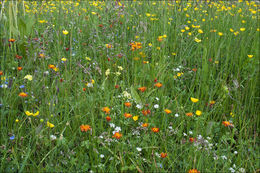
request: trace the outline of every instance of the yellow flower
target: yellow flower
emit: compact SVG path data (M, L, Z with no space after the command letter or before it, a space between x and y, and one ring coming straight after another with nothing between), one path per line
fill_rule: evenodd
M230 32L234 32L235 31L231 28L230 27Z
M133 116L133 120L136 121L138 120L139 116Z
M37 111L37 112L32 115L35 116L39 115L39 111Z
M149 43L148 46L151 47L152 47L152 43Z
M194 39L197 43L201 42L201 40L195 37L195 39Z
M167 35L165 34L164 33L163 38L167 38Z
M15 122L18 123L19 121L19 119L16 119Z
M89 61L91 61L91 58L87 57L85 59Z
M47 127L53 128L54 126L54 124L53 124L48 121L47 122Z
M187 30L191 29L189 27L185 27L186 31Z
M32 75L27 75L23 78L28 80L31 81L32 81Z
M222 32L218 32L218 35L221 36L224 34Z
M64 30L62 31L64 35L68 35L66 34L70 33L66 30Z
M30 111L25 111L25 114L28 116L30 116L34 114L29 112Z
M47 23L47 21L45 20L39 20L39 23Z
M181 31L182 33L186 31L184 30L183 28Z
M65 62L66 61L68 60L65 58L60 59Z
M248 58L252 58L254 56L252 55L248 55L247 54Z
M196 115L199 116L202 114L202 111L198 110L196 110Z
M96 15L96 12L90 12L94 15Z
M198 102L199 100L199 99L191 97L190 100L194 103Z
M245 28L240 28L241 33L242 32L245 31Z
M203 32L203 30L199 29L198 32L202 34Z

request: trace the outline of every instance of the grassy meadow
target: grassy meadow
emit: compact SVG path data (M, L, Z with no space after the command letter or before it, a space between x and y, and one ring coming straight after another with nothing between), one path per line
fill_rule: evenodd
M203 1L199 0L165 1L44 1L0 0L0 157L0 172L176 172L199 173L208 172L260 172L259 127L259 88L260 84L259 63L260 32L259 19L259 2L238 0L234 1Z

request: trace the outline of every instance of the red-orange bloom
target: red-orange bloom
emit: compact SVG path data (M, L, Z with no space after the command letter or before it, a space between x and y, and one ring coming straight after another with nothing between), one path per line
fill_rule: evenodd
M110 109L107 107L103 107L102 110L104 112L107 114L111 113L110 112Z
M148 123L144 123L143 122L142 127L148 127L149 124Z
M0 76L3 75L3 71L0 71Z
M23 97L27 97L29 95L23 92L22 92L18 94L20 95L18 96L25 98Z
M228 121L223 121L222 124L226 127L230 126L233 127L234 125Z
M22 59L22 56L16 55L17 60L18 59Z
M91 126L87 125L81 125L80 128L82 132L86 132L90 130L91 130Z
M83 88L83 91L86 91L86 88Z
M17 67L17 70L20 71L24 68L21 67Z
M148 109L149 110L142 110L142 113L145 117L146 115L151 113L152 112Z
M131 105L131 103L130 102L126 102L123 104L127 107L130 107Z
M156 83L154 86L159 88L162 87L162 83Z
M199 173L201 172L196 169L190 169L188 173Z
M138 88L139 91L143 92L148 88L146 87L142 87Z
M163 158L167 157L167 153L163 153L163 151L160 155L162 159Z
M189 140L191 143L196 141L196 139L192 137L190 137Z
M192 112L188 112L187 114L186 112L186 116L190 116L188 117L193 116L193 113Z
M111 121L111 117L109 116L107 116L106 119L108 122Z
M129 113L124 113L124 116L127 118L131 118L133 116Z
M153 132L158 133L159 132L159 128L155 127L153 127L152 130Z
M120 139L122 136L123 135L118 132L115 132L113 136L112 135L113 138Z
M15 39L12 38L7 41L11 42L15 42Z

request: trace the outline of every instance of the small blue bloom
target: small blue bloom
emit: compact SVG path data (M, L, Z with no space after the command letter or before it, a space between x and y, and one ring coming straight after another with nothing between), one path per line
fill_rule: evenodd
M15 136L14 135L10 137L10 140L14 140Z
M23 85L22 85L18 88L22 88L21 89L26 87Z

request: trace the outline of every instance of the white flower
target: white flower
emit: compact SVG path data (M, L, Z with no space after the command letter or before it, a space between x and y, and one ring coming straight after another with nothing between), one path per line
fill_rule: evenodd
M155 109L158 109L159 107L158 103L157 105L156 103L154 106Z
M236 151L234 151L234 154L238 154L238 152Z
M138 104L135 106L139 109L142 109L142 105Z
M229 168L229 170L233 173L236 171L232 168Z
M117 75L115 76L118 76L122 74L119 72L114 73Z
M200 135L198 135L197 139L198 137L198 140L202 139L202 136Z
M118 69L122 71L123 69L123 67L122 66L118 66Z
M117 132L121 131L121 127L116 127L115 130Z
M185 136L187 136L187 134L185 133L182 134Z
M172 126L167 127L171 130L173 129Z
M116 125L112 123L108 124L110 125L110 127L114 128L115 126Z
M104 158L104 155L102 154L101 153L100 158Z
M244 168L240 168L239 170L241 173L245 173L245 169Z
M189 131L189 134L192 135L194 133L191 131Z
M105 73L105 74L107 77L110 73L110 69L107 69Z
M50 135L51 140L56 140L57 137L54 135Z
M178 115L176 112L175 117L179 117L179 113Z
M31 81L32 79L32 75L27 75L23 78L28 80Z
M129 99L131 99L131 94L126 91L123 91L123 96Z
M6 88L9 87L5 84L2 84L1 86L2 88Z
M224 155L220 157L224 160L227 160L227 157Z
M49 71L45 71L44 73L45 75L49 75Z
M154 98L158 101L159 101L159 98L158 97Z
M136 147L137 151L141 152L142 150L142 148L137 147L137 149Z
M91 83L87 83L87 87L93 87L93 84Z

